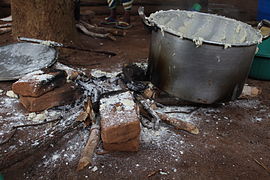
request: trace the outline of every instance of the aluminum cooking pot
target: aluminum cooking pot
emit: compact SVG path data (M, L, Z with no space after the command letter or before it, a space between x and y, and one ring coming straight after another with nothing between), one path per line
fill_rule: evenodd
M250 69L258 44L262 41L262 36L259 31L244 23L231 19L220 16L203 13L177 10L161 11L152 14L148 17L145 17L142 6L138 11L145 24L152 30L148 71L150 75L151 82L159 88L172 95L191 102L209 104L227 100L235 100L241 93Z

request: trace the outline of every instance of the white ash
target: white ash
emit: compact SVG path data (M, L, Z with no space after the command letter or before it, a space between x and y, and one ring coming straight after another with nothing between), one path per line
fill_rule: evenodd
M147 71L148 67L148 63L143 63L145 62L141 63L137 63L139 62L133 64L137 65L136 66L144 70L145 71Z
M100 109L101 118L110 119L103 125L106 127L114 125L116 126L123 123L132 122L139 120L135 118L133 118L138 116L136 109L137 106L133 100L133 95L129 92L125 92L110 97L101 99L100 102L100 106L99 111ZM125 117L124 119L122 118Z
M94 166L91 171L94 172L96 172L98 169L98 167L96 166Z
M255 99L243 99L241 100L237 100L229 102L229 104L228 105L232 107L238 107L252 109L257 109L257 108L261 103L259 100Z
M18 95L16 94L11 90L10 90L6 92L6 95L9 97L14 98L18 98Z
M29 112L27 119L28 120L32 120L38 115L34 112L30 113Z
M100 111L109 111L116 106L115 105L115 104L120 103L123 108L124 112L125 111L133 110L135 107L135 102L133 101L133 97L131 93L130 92L126 92L124 93L118 94L110 97L101 99L100 104ZM109 106L109 109L105 109L103 108L108 108Z
M35 81L39 83L44 82L46 82L50 81L53 77L54 79L54 76L50 74L32 74L34 75L29 76L31 75L28 76L28 75L21 78L18 82L28 82Z
M39 168L43 168L54 167L61 167L61 165L66 164L64 165L72 164L70 163L74 164L78 162L81 152L83 149L88 139L89 133L88 129L83 131L81 131L73 137L71 138L67 135L66 134L64 138L67 142L67 143L59 149L54 152L54 153L43 156L42 162L38 165ZM52 171L54 169L48 168Z
M45 120L46 120L47 117L46 117L45 113L40 113L42 114L37 114L32 120L32 121L37 122L41 122Z

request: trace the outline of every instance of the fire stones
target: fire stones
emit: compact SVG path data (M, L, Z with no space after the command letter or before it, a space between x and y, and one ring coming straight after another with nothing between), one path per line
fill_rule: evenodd
M73 83L66 83L66 75L65 71L61 70L52 70L44 72L40 70L29 74L23 77L12 85L12 89L15 93L20 95L20 101L27 110L31 112L36 112L45 110L53 107L72 103L73 102L81 97L81 90Z
M138 151L139 147L139 138L141 129L140 127L140 123L139 119L137 106L133 99L133 95L129 92L126 92L115 95L109 97L101 99L100 105L101 125L101 137L103 142L103 146L105 150L112 151Z

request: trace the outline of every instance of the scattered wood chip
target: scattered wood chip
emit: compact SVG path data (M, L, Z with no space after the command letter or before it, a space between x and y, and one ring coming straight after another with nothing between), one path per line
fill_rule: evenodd
M154 99L156 94L156 93L152 88L148 88L144 90L143 94L145 98L150 99Z
M86 121L86 120L88 117L88 113L84 111L82 111L76 119L76 121L82 122Z
M245 85L243 89L242 94L241 93L240 98L243 98L256 97L262 93L262 89L260 88L255 87L253 86L249 86Z
M93 106L91 98L88 98L84 105L84 109L85 111L88 115L91 121L95 120L95 113L93 109Z

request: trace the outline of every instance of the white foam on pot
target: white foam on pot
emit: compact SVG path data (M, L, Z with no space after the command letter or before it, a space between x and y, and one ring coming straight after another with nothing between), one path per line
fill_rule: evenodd
M208 42L216 44L224 45L225 48L228 48L232 46L246 45L246 46L260 43L262 40L262 36L259 31L253 28L249 25L240 21L239 21L221 16L210 14L190 11L176 10L169 10L167 11L158 11L150 15L147 19L153 24L157 25L161 30L161 32L168 32L181 37L187 38L193 40L196 46L201 46L203 42Z

